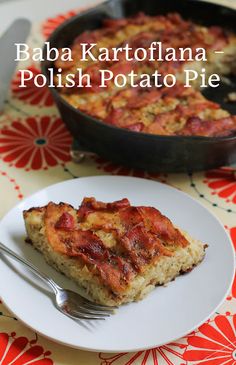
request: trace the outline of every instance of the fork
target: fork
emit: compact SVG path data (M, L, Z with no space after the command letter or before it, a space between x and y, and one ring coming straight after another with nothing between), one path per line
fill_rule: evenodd
M2 251L16 260L26 266L35 274L52 288L55 295L55 304L57 309L64 314L69 317L73 319L96 320L104 320L112 314L117 307L112 307L104 305L97 304L90 301L76 292L66 289L64 289L57 285L53 280L43 273L39 271L36 267L26 260L18 255L0 242L0 251Z

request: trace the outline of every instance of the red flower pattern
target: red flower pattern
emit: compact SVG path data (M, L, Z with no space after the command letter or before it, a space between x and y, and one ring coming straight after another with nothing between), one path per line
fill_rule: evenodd
M236 227L228 228L230 227L226 226L225 227L229 232L231 239L235 250L236 252ZM235 275L231 290L231 296L230 294L227 298L228 301L233 299L231 297L236 298L236 272Z
M10 335L6 333L0 333L0 361L1 365L28 365L29 363L32 365L53 365L53 361L48 357L52 353L48 351L45 352L43 348L37 344L37 340L30 340L25 337L16 337L16 335L13 331Z
M206 172L206 178L204 181L208 186L209 188L213 190L212 195L216 194L221 198L226 199L226 202L231 202L235 204L236 204L236 179L235 172L230 168L221 168L219 169L213 170Z
M190 335L187 340L188 342L188 346L183 355L183 359L187 361L188 364L195 365L236 365L236 315L231 316L217 315L214 320L201 326L198 331Z
M236 298L236 273L234 279L232 286L232 294L233 298Z
M76 11L72 10L64 14L60 14L57 16L53 18L49 18L44 21L42 25L42 31L45 38L47 38L52 34L55 29L65 21L75 15L76 15Z
M144 178L149 179L157 179L165 183L166 181L166 175L161 174L157 173L151 173L141 170L126 167L118 165L103 159L99 157L95 156L94 159L97 164L97 168L113 175L131 176Z
M72 139L60 118L45 116L39 118L32 117L28 118L24 121L15 121L9 126L5 126L0 132L0 155L3 161L18 168L23 168L37 170L58 165L58 164L67 162L71 160L70 153L70 148Z
M235 249L236 251L236 227L232 227L230 230L230 233L231 239L233 243Z
M40 88L35 85L33 79L26 81L25 82L26 87L25 88L21 88L20 86L21 80L20 72L18 71L15 77L12 81L11 87L12 95L16 98L26 103L31 105L44 106L52 106L54 103L53 99L51 95L47 86ZM32 66L27 69L33 73L34 77L38 75L41 72L34 66Z
M140 351L136 353L120 353L113 355L99 353L99 358L102 360L101 365L183 365L183 361L182 352L186 348L186 344L182 343L173 343L156 348L144 351Z

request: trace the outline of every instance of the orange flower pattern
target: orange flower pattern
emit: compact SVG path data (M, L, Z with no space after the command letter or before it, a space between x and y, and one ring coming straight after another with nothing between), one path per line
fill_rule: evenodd
M197 332L188 337L188 346L182 358L187 361L187 364L196 365L236 365L236 315L231 316L217 315L213 321L202 325Z
M0 333L0 361L1 365L29 365L27 364L36 365L53 365L53 361L49 357L52 353L49 351L44 351L42 346L37 345L37 340L30 340L25 337L16 337L16 333L12 332L10 335L6 333Z
M70 161L70 147L72 141L71 136L60 119L47 116L44 116L39 118L31 117L23 121L13 121L10 126L3 127L0 131L0 156L2 160L17 168L21 168L37 170L44 168L56 166L56 165Z
M104 354L100 353L99 358L102 360L101 365L183 365L183 358L182 354L187 345L183 343L170 343L172 344L165 345L160 347L144 351L140 351L136 353L119 353L114 355Z
M217 194L218 196L219 197L226 200L226 202L231 202L235 204L236 204L236 178L234 170L230 168L223 168L219 169L213 170L206 172L206 178L204 181L212 191L213 195Z
M51 18L45 20L42 25L42 31L45 38L47 38L52 34L55 29L65 21L72 17L72 16L76 15L76 12L73 10L70 11L64 14L59 14L58 16Z
M16 74L15 78L12 80L11 89L13 97L33 106L41 106L48 107L53 105L54 103L53 99L49 90L47 86L40 88L37 87L32 79L25 81L25 88L19 87L21 82L21 78L19 70ZM33 73L34 77L38 75L40 72L40 70L34 66L32 66L27 69Z

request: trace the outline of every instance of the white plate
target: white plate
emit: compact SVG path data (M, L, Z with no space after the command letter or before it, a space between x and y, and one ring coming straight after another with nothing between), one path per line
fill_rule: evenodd
M209 247L203 262L191 272L178 278L166 287L158 287L142 301L121 307L116 314L104 321L96 321L79 324L65 316L55 309L49 290L39 279L21 265L8 258L0 261L1 278L0 283L0 292L4 302L15 315L28 326L37 332L49 338L72 347L94 351L113 352L136 351L158 346L172 341L185 335L193 330L211 316L227 295L232 282L234 271L234 252L230 241L223 227L215 217L205 208L187 195L169 186L149 180L127 177L97 176L70 180L54 185L38 192L21 203L10 211L3 219L0 224L0 233L1 241L16 252L29 260L61 285L75 290L76 286L45 263L40 253L36 252L31 246L24 243L25 232L22 216L22 211L33 206L39 206L47 203L51 200L55 202L65 201L77 207L84 196L95 196L98 200L111 201L127 197L133 205L145 205L157 207L177 225L188 232L194 237L208 243Z

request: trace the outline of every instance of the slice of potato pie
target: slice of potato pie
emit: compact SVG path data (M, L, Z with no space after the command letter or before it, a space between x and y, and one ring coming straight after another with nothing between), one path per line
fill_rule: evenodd
M111 203L105 203L97 201L93 198L85 198L78 210L65 203L55 204L51 202L46 206L38 208L32 208L23 212L29 242L44 255L46 261L86 290L89 295L95 302L108 305L119 305L141 299L157 285L166 284L180 274L189 271L203 259L206 245L199 241L193 239L175 227L168 218L161 214L155 207L131 206L127 198Z

